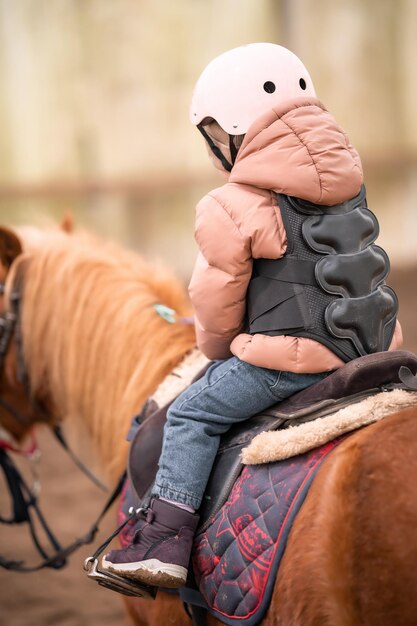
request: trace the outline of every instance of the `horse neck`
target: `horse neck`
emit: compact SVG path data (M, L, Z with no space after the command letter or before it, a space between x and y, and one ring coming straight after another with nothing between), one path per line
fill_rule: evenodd
M107 405L105 413L99 411L89 416L84 415L84 420L88 420L92 441L98 445L99 454L110 478L113 480L118 477L125 467L128 448L126 437L133 416L137 414L158 386L194 345L194 336L188 330L175 336L170 333L171 329L163 326L158 338L149 335L146 342L142 344L142 350L136 366L133 370L126 386L115 381L111 401Z
M25 356L33 392L49 396L58 414L77 430L77 425L89 436L105 473L113 482L125 466L128 447L126 436L132 416L136 414L161 381L195 344L194 329L180 323L170 324L155 312L153 303L161 302L177 310L179 315L188 315L189 307L181 286L172 276L152 278L156 269L142 266L132 275L130 263L124 260L114 267L109 261L92 264L88 256L82 264L82 251L77 250L77 259L72 264L64 257L67 269L53 278L54 266L58 261L52 255L44 255L37 275L35 262L27 273L23 298L22 323ZM52 276L44 280L49 271Z

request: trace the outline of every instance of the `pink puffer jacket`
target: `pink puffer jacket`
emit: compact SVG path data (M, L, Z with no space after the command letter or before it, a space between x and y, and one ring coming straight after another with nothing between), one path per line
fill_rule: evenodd
M311 373L332 370L343 365L342 360L322 344L310 339L287 336L250 335L242 332L246 306L246 294L252 271L252 260L256 258L277 259L285 254L287 242L286 235L275 193L283 193L324 205L338 204L357 195L363 182L363 174L359 156L344 132L321 103L313 98L302 97L290 101L260 117L248 130L227 183L211 192L198 203L196 210L196 239L200 249L189 288L195 312L198 346L209 359L224 359L234 355L253 365L286 371ZM390 349L398 348L402 343L401 329L398 323Z

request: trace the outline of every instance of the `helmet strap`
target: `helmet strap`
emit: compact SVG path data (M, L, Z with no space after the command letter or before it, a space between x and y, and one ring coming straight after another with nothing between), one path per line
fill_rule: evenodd
M233 166L234 165L238 151L238 149L235 144L233 135L229 135L229 146L232 162Z
M205 130L202 124L198 124L197 127L200 132L208 143L209 147L214 155L219 159L223 166L226 171L230 172L233 166L225 157L219 148L215 144L211 138ZM231 151L233 163L237 153L235 146L234 148L235 155L233 157L233 152L231 147ZM229 135L229 145L232 145L233 141L233 137Z

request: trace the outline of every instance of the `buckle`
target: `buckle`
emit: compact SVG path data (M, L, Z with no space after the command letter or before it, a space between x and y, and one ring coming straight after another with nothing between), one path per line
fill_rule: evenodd
M86 571L89 578L96 581L99 585L124 595L134 597L138 597L146 599L155 599L158 589L158 587L148 585L136 582L120 576L116 574L99 569L98 563L98 559L89 556L84 562L84 570Z

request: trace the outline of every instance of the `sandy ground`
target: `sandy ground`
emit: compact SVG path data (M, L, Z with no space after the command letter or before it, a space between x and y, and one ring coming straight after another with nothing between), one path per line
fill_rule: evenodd
M101 588L87 579L82 569L83 559L93 551L88 547L81 550L71 557L69 565L61 571L43 570L35 574L19 574L0 570L0 626L110 626L121 626L127 623L124 614L122 601L117 594ZM40 440L43 453L40 469L42 484L41 506L53 530L63 544L70 543L75 538L85 533L101 508L106 496L84 478L48 433L43 432ZM411 270L392 273L390 283L397 291L401 302L400 315L404 330L406 348L417 352L417 325L414 320L417 307L417 268ZM14 559L25 559L32 563L36 562L36 557L25 529L21 527L11 529L0 527L0 553ZM112 510L102 524L95 546L114 529L115 514ZM4 514L6 506L5 489L0 485L0 512Z

